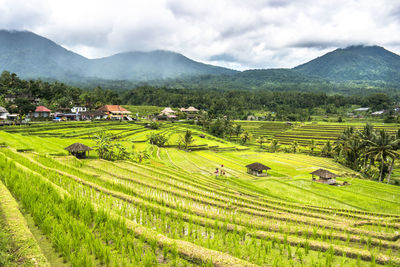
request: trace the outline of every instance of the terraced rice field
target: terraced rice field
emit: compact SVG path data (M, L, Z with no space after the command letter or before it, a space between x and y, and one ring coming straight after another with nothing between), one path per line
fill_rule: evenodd
M242 124L243 129L249 132L253 135L253 144L256 144L255 141L258 137L267 137L269 140L274 139L278 140L280 144L289 145L295 141L300 145L306 146L310 145L312 139L318 145L322 145L329 141L335 141L345 129L347 126L353 126L357 129L361 130L365 125L360 123L347 124L343 123L294 123L290 126L283 122L265 122L261 121L257 122L248 121L241 121L237 123ZM384 129L394 134L400 127L398 124L384 124L380 123L378 124L373 124L375 129Z
M68 266L314 266L343 266L400 265L400 208L398 187L351 178L351 171L325 158L294 154L256 152L252 150L239 151L236 144L208 136L201 138L195 133L195 146L203 145L234 148L227 151L205 150L186 152L175 147L175 141L186 129L181 125L164 125L158 131L170 136L169 147L155 148L151 158L141 164L131 161L119 161L111 162L98 159L95 152L86 160L79 160L66 154L63 148L76 141L93 146L90 135L101 129L112 131L120 136L120 141L128 146L132 143L143 148L147 147L146 137L151 131L139 124L106 122L92 123L45 124L23 128L11 127L0 132L0 139L9 146L0 148L0 208L2 224L12 229L12 223L4 212L14 203L21 211L21 221L33 219L34 223L23 225L24 233L39 232L51 245L50 250L36 237L29 237L36 250L28 253L43 261L39 266L64 264ZM325 168L345 176L339 180L349 182L351 186L335 187L312 182L310 172L318 168ZM256 177L247 174L245 166L255 160L272 168L268 177ZM216 178L213 172L223 164L226 176ZM17 152L17 149L33 149L27 152ZM7 194L9 202L3 200Z

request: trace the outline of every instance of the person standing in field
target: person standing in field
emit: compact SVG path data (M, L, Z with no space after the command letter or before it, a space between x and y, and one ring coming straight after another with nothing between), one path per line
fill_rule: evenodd
M225 172L223 168L225 167L223 166L225 165L221 164L221 170L220 168L221 176L224 176L225 174Z
M215 173L214 171L216 178L218 178L219 172L218 168L217 167Z

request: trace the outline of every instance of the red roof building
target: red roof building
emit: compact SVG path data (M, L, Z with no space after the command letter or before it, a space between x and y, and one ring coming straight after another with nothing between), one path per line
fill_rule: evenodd
M131 112L124 108L118 105L105 105L103 106L96 111L107 112L109 112L113 114L127 114L131 113Z
M51 110L43 106L38 106L33 113L33 117L36 118L46 118L50 117L50 114Z
M43 106L38 106L35 111L36 112L51 112L51 110Z
M131 114L131 112L124 108L118 105L106 105L102 107L98 109L97 108L97 112L102 112L103 114L108 115L109 118L114 119L122 119L124 118L129 119L131 118L127 115Z

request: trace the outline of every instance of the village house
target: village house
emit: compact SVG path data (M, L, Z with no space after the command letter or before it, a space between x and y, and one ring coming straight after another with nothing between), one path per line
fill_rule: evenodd
M176 111L173 110L169 107L167 107L163 109L157 117L157 119L162 120L172 119L176 119L176 114L175 116Z
M33 117L36 118L46 118L50 117L51 110L43 106L38 106L33 113Z
M247 118L248 122L249 121L259 120L258 119L256 116L252 115L248 115Z
M9 113L4 107L0 107L0 120L7 120Z
M248 165L246 165L247 169L247 173L253 175L261 177L264 177L268 175L267 172L267 171L271 169L271 168L264 165L260 163L256 162ZM266 170L265 171L265 172L262 171Z
M180 108L180 111L185 114L186 114L186 118L189 119L193 119L198 115L199 111L198 109L192 106L191 106L186 109L187 108Z
M118 105L106 105L96 110L99 112L100 112L104 113L102 114L107 116L107 118L114 120L124 120L124 119L128 120L132 120L133 119L129 116L131 113L131 112L124 108Z

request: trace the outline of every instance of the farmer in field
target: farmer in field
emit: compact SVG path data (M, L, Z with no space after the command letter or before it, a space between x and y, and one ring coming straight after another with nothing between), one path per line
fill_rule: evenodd
M217 167L215 172L214 172L216 177L217 179L219 174L219 170Z

